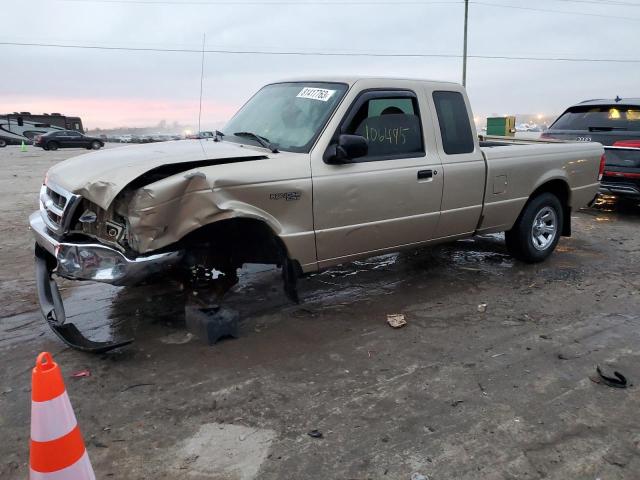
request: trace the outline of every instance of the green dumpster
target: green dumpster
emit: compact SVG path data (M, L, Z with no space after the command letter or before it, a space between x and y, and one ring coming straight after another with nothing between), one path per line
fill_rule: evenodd
M487 117L487 135L492 136L514 136L515 132L515 116L507 116L503 117Z

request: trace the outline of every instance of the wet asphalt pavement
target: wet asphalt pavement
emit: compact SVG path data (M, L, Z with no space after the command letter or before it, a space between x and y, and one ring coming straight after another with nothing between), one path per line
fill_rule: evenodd
M562 239L555 254L545 264L525 265L507 255L501 235L486 236L432 248L387 255L352 263L300 280L301 305L291 304L283 294L278 270L263 266L247 267L227 303L242 314L241 336L210 347L185 329L180 290L173 283L124 289L105 285L64 283L69 318L94 339L134 336L134 345L98 357L67 349L42 322L35 303L31 241L24 222L36 205L38 185L48 165L80 151L31 152L29 159L8 148L0 151L4 172L0 192L2 242L0 246L2 317L0 321L0 459L0 478L25 478L28 470L30 372L38 352L48 349L60 364L98 478L273 479L408 479L415 471L437 479L636 479L640 470L640 396L635 384L640 383L639 208L607 198L600 207L573 213L574 237ZM596 365L623 373L633 385L624 390L593 382ZM408 325L396 331L387 325L386 315L404 313ZM92 375L75 379L72 373L88 368ZM313 429L323 433L320 439L308 435Z

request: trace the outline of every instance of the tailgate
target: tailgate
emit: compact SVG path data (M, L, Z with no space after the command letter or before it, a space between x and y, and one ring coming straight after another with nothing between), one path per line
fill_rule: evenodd
M623 193L635 195L640 195L640 148L622 147L605 147L605 169L601 183L604 189L608 189L613 193Z

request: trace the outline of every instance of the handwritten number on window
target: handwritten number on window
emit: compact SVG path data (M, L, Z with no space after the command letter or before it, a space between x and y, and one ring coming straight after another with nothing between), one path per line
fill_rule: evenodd
M407 140L406 135L411 129L406 127L388 128L386 127L379 129L365 125L365 138L370 143L376 142L381 143L388 143L392 145L405 145Z

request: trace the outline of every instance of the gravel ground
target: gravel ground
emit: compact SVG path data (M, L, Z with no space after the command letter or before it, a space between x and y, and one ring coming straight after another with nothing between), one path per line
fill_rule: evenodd
M636 385L620 390L591 381L597 365L624 373L633 385L640 380L639 209L608 199L597 209L587 209L573 214L574 236L562 239L555 254L546 263L526 266L508 257L500 235L482 237L433 248L382 256L350 264L301 280L301 305L286 301L273 268L252 268L229 298L229 304L242 312L241 337L208 347L186 330L178 292L173 284L125 289L93 284L69 284L64 291L72 321L95 338L132 335L137 341L128 348L97 357L65 348L36 313L31 240L27 225L28 214L37 208L37 193L47 167L82 150L53 151L1 149L0 292L3 309L0 325L0 426L0 478L23 479L28 471L30 372L38 352L48 350L60 364L98 478L273 479L408 479L415 472L437 479L637 479L640 468L640 397ZM386 324L386 314L403 313L409 324L395 331ZM90 377L74 378L72 373L89 368ZM320 439L307 435L314 429L322 433Z

